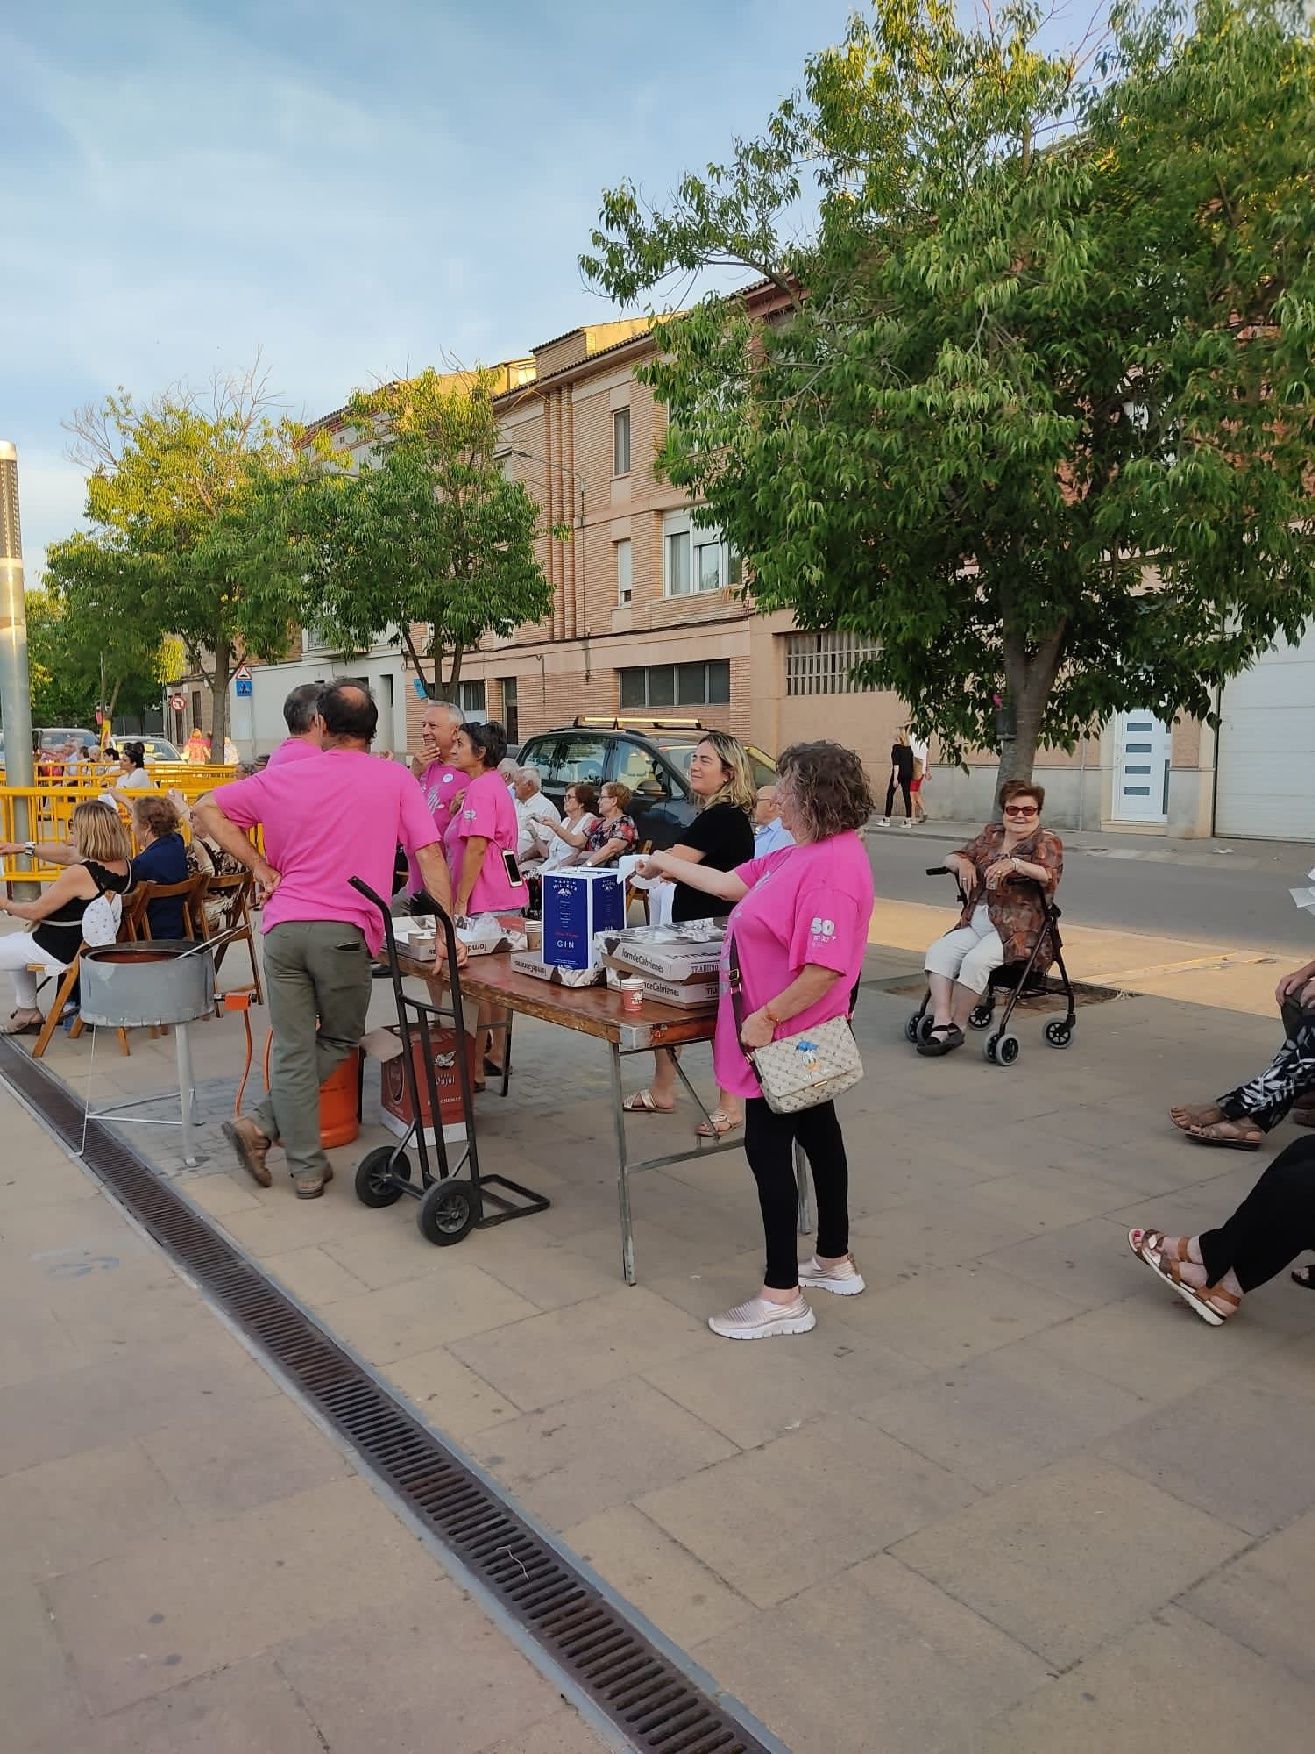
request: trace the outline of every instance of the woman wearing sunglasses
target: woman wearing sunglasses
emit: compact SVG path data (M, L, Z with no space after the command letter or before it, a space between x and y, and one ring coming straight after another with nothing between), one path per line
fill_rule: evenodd
M1025 962L1048 929L1044 899L1052 898L1063 872L1063 847L1059 838L1039 825L1045 789L1020 780L1003 785L999 797L1003 821L987 825L974 841L945 859L967 898L957 927L930 946L925 959L934 1019L927 1040L918 1044L918 1053L931 1057L943 1056L962 1045L969 1016L985 995L992 971L1006 963ZM1035 970L1042 974L1053 958L1044 945Z

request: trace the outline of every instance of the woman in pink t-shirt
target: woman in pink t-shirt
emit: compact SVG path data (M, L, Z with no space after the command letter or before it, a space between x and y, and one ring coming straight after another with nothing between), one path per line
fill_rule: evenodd
M511 793L497 769L506 754L507 738L500 723L464 724L454 738L450 762L466 778L465 794L444 835L456 916L522 910L528 903L528 889L515 864L520 826ZM484 1075L502 1078L502 1062L491 1053L493 1036L488 1032L507 1022L504 1010L482 1005L479 1016L479 1046ZM517 870L517 881L512 881L511 870ZM476 1080L476 1088L482 1088L483 1078Z
M724 872L659 854L648 857L640 874L662 874L732 902L714 1047L714 1070L721 1089L745 1097L745 1148L758 1188L768 1257L761 1292L708 1322L713 1331L727 1338L746 1339L807 1332L816 1322L801 1286L847 1296L862 1292L865 1285L849 1253L846 1155L839 1122L831 1102L784 1116L771 1112L745 1051L848 1014L863 962L873 898L871 867L859 830L875 808L870 785L857 754L822 740L790 747L780 757L777 799L782 821L797 843ZM817 1205L817 1253L803 1266L797 1261L797 1195L792 1152L797 1140L812 1167ZM726 970L732 941L740 968L742 1027L737 1031Z

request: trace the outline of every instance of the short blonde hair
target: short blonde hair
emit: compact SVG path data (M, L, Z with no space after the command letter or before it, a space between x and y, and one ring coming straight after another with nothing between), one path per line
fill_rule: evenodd
M722 785L703 805L704 810L718 803L731 803L751 815L757 802L757 795L747 751L739 740L730 734L717 730L703 732L698 742L707 742L718 758L725 773Z
M81 857L99 862L131 859L131 844L127 830L115 809L98 800L79 803L73 811L70 824L71 836Z

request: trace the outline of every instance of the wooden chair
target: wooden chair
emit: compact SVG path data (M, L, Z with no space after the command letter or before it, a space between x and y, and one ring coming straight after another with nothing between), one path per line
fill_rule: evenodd
M252 970L250 988L258 1005L264 1002L255 943L255 934L251 905L255 879L248 873L203 878L202 903L199 913L200 935L208 940L232 932L213 954L217 974L230 945L245 941ZM223 901L223 907L212 922L204 904L218 899Z
M626 883L624 905L624 919L628 925L631 906L637 901L642 909L646 924L649 920L648 888L637 888L632 879ZM650 838L633 849L640 857L652 851L652 842Z
M125 920L130 922L135 941L152 941L149 919L149 906L160 899L181 898L185 938L190 942L207 936L203 904L207 885L212 879L199 875L173 884L147 882L137 885L130 893L125 910Z
M79 977L81 958L88 946L83 943L73 961L68 965L59 981L56 992L32 1051L32 1059L42 1058L59 1025L65 1005L69 1002ZM118 1027L116 1033L121 1051L126 1056L131 1056L126 1028ZM85 1027L80 1014L74 1021L69 1033L71 1039L79 1038ZM127 907L120 924L118 942L127 942ZM45 965L35 965L34 972L49 973Z

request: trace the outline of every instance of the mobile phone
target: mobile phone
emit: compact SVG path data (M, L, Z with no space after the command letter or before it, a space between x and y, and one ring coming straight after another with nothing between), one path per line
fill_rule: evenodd
M524 880L515 852L505 849L502 853L503 864L509 883L514 887L521 887Z

